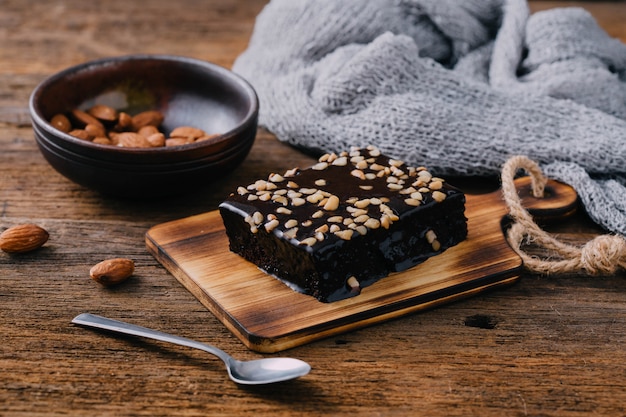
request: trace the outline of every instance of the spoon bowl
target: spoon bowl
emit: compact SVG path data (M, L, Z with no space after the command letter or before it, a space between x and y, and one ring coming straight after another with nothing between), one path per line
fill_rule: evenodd
M119 333L143 337L198 349L217 356L225 363L230 379L239 384L252 385L269 384L294 379L308 374L311 368L309 364L298 359L282 357L266 358L248 361L238 361L223 351L213 346L182 337L176 336L162 332L88 313L84 313L75 317L71 322L79 325L97 328Z

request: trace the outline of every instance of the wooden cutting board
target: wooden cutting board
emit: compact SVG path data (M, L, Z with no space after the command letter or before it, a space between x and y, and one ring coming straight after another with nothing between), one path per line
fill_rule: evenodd
M312 297L295 292L281 282L229 251L227 238L218 210L154 226L146 234L147 248L183 285L250 349L260 352L276 352L421 310L498 286L515 282L521 274L522 261L506 242L503 232L507 211L499 191L487 194L467 196L468 238L461 243L409 270L391 275L362 290L359 296L327 304L320 302ZM564 217L574 212L577 205L577 195L570 186L551 181L546 188L546 197L539 199L531 197L529 178L521 178L515 181L524 204L535 217L550 218Z

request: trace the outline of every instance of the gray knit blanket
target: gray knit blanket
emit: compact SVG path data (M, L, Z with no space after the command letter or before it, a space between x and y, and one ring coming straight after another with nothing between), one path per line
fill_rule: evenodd
M561 8L530 14L525 0L272 0L258 16L248 48L237 59L232 69L251 82L260 97L260 123L283 141L312 152L340 152L354 146L375 145L388 155L414 165L425 165L440 175L498 176L503 163L513 155L525 155L539 163L546 175L574 186L591 218L609 231L626 236L626 45L608 36L588 12L579 8Z

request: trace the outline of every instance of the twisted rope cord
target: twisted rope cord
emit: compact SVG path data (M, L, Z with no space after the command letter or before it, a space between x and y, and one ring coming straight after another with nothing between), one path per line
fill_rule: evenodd
M522 259L526 268L532 272L543 274L556 274L578 272L585 272L591 275L607 275L614 274L621 268L626 270L626 239L620 236L607 234L598 236L581 247L570 245L560 241L540 228L535 222L527 210L523 207L515 186L514 180L517 173L521 168L530 175L533 197L542 198L547 180L543 175L537 163L524 156L514 156L504 164L501 174L503 197L514 222L507 235L509 243ZM556 253L561 259L557 260L541 259L529 255L521 248L524 243L532 243Z

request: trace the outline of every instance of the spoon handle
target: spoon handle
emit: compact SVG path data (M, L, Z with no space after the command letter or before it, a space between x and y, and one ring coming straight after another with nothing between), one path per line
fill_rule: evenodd
M88 313L83 313L73 318L72 323L97 328L103 329L119 333L143 337L171 343L188 347L199 349L212 354L218 357L227 363L230 357L227 353L213 346L202 343L186 338L169 334L163 332L124 322Z

